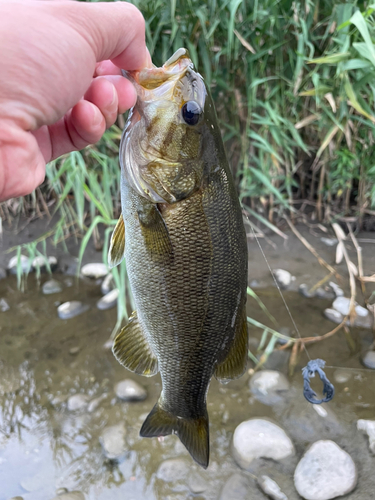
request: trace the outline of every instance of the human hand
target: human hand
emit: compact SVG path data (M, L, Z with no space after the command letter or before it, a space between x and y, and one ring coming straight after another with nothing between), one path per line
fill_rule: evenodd
M45 179L45 163L65 153L82 148L98 141L106 129L114 123L118 114L124 112L136 103L136 92L131 83L122 76L120 68L131 70L150 65L150 57L146 48L144 20L138 9L129 3L84 3L72 1L20 0L0 0L0 201L30 193Z

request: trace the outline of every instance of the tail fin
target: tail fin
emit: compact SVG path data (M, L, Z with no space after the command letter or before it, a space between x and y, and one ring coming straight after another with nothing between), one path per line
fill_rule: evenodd
M174 415L166 411L157 403L145 420L140 431L140 437L152 437L165 436L171 434L176 434L187 449L194 460L206 470L209 462L209 439L208 418L207 411L204 416L194 419L185 419Z

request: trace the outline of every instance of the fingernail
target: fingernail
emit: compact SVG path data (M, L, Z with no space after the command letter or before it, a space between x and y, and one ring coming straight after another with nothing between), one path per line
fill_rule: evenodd
M96 127L97 126L98 126L102 123L103 117L102 113L101 112L98 107L92 104L93 110L94 112L92 120L92 125Z
M112 99L110 103L111 108L115 103L117 98L117 92L113 84L111 84L112 86L112 90L113 94L112 95Z

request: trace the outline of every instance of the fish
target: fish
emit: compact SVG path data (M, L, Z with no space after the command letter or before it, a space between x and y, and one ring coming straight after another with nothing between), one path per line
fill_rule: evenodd
M121 168L121 215L111 237L108 258L110 268L117 265L125 258L129 281L136 307L127 324L116 337L113 344L114 357L128 370L149 377L160 372L162 384L160 397L141 427L140 437L156 437L176 434L196 462L206 469L209 463L209 423L206 399L210 382L213 376L222 383L238 378L245 372L248 358L248 339L246 307L248 252L241 208L224 147L212 98L201 75L195 70L187 49L180 48L162 67L152 67L124 73L137 89L137 102L130 111L120 144L119 157Z

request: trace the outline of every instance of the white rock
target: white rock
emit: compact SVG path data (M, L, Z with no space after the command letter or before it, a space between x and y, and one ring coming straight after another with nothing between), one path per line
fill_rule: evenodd
M138 383L131 379L125 379L125 380L118 382L115 386L114 390L117 397L122 400L127 401L138 401L143 400L147 397L147 393L145 389Z
M284 289L288 287L293 279L295 278L293 277L292 277L291 273L285 270L281 269L277 269L273 270L273 273L277 282L280 287Z
M67 403L67 407L69 411L80 411L86 408L88 404L88 400L89 400L88 396L83 394L77 394L70 396Z
M108 270L107 266L103 263L91 263L84 265L81 269L81 274L86 277L94 279L102 278L104 277L108 274Z
M369 445L371 452L375 454L375 420L369 420L361 419L357 421L357 430L361 430L366 432L369 438Z
M62 319L69 319L79 315L88 310L89 306L88 305L84 305L79 301L68 301L58 306L57 310L58 316Z
M49 295L50 294L58 293L62 291L62 286L60 282L56 280L52 279L45 282L42 287L43 294Z
M197 473L193 473L189 475L188 484L188 486L191 492L196 495L203 492L207 490L209 486L208 482L199 474Z
M356 327L367 328L372 328L373 319L369 311L365 308L355 303L355 308L356 316L352 325ZM333 303L332 308L337 311L343 315L343 317L349 314L350 304L350 299L345 297L337 297ZM348 326L350 323L348 320Z
M29 262L29 258L24 255L20 254L20 262L21 268L23 273L27 273L31 271L32 269L32 265L30 261ZM10 273L15 274L17 273L17 264L18 258L19 257L15 256L10 259L10 260L7 267Z
M332 282L329 282L330 287L332 288L336 296L337 297L344 296L344 291L335 283L331 281Z
M368 351L362 355L361 360L364 365L365 366L370 369L375 369L375 351Z
M99 310L106 310L111 308L116 307L119 294L119 290L116 288L111 291L105 295L98 301L96 305Z
M40 268L38 269L43 270L47 269L47 267L46 263L48 262L49 265L52 271L53 270L57 267L57 258L54 256L48 256L47 258L44 256L38 256L33 259L33 260L32 264L34 269Z
M337 245L338 241L336 238L329 238L323 237L319 239L326 245L330 247Z
M110 272L104 279L101 285L101 291L102 295L105 295L115 288L115 283L113 277L113 276Z
M267 495L273 500L288 500L287 496L283 493L277 483L268 476L264 475L263 475L259 477L258 476L257 482L260 487L264 492Z
M349 370L341 369L337 369L339 370L335 370L334 374L333 374L335 382L340 383L346 383L350 380L351 376L351 374Z
M84 494L78 491L74 491L72 492L64 493L53 498L52 500L85 500L85 498Z
M324 316L329 320L335 323L339 324L343 321L344 317L342 314L334 309L330 308L328 308L324 310Z
M106 399L107 395L105 393L100 396L94 399L88 404L87 411L90 413L94 412L100 405L103 400Z
M233 455L237 463L243 468L248 468L253 460L261 457L276 460L280 460L291 456L294 452L294 447L292 442L283 429L282 429L275 424L265 419L253 419L245 421L238 425L234 432L232 445Z
M228 479L224 485L220 495L219 500L248 500L252 498L249 494L249 483L248 479L240 474L235 473Z
M307 451L298 464L294 476L294 480L295 486L299 494L307 500L329 500L346 494L352 491L355 487L357 483L357 472L355 464L349 454L340 448L334 441L322 440L314 443Z
M179 458L175 458L166 460L160 465L156 473L156 477L166 482L171 482L178 481L183 479L187 476L189 469L188 463L185 459Z
M0 312L7 312L10 308L10 307L7 301L3 298L1 298L0 301Z
M262 395L266 395L277 392L290 390L290 385L286 377L281 373L275 370L262 370L257 372L251 377L249 385L252 392L255 393L259 393Z
M126 424L122 423L114 426L107 427L103 430L101 435L99 439L101 446L102 444L103 451L106 457L111 460L119 460L125 455L126 451L126 444L125 440L126 432L125 425Z

